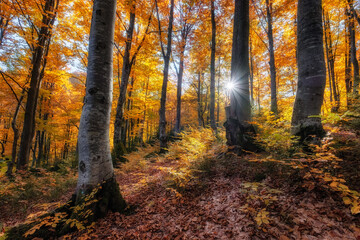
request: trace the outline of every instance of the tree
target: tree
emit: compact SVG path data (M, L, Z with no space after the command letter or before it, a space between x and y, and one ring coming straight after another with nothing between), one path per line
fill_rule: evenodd
M234 17L231 68L231 82L233 87L230 92L230 105L226 109L227 121L225 122L227 142L228 146L233 146L236 152L240 153L244 150L255 150L255 147L252 143L252 139L251 135L255 132L253 126L249 122L251 119L251 111L249 87L249 8L249 0L235 0L235 10Z
M130 76L131 70L133 63L133 59L130 58L130 53L131 51L133 34L135 26L135 1L131 1L129 26L126 31L126 38L125 49L123 57L122 73L121 78L120 92L117 105L116 116L114 126L114 140L113 138L114 146L114 150L122 147L118 145L122 143L124 147L125 144L124 140L126 133L122 131L123 126L123 121L124 107L126 100L127 89ZM115 156L118 157L120 156Z
M51 37L52 31L51 31L54 24L57 10L58 6L58 0L46 0L45 5L42 7L44 11L42 17L42 24L40 30L38 30L38 38L33 50L32 59L30 87L28 91L25 112L24 123L21 138L18 161L17 162L17 169L26 169L29 159L30 150L35 131L35 119L38 97L41 84L43 76L41 68L43 65L43 70L46 66L46 58L43 57L48 53Z
M212 28L211 49L211 63L210 70L211 74L210 83L210 121L211 127L214 131L215 130L217 129L216 125L215 114L215 63L216 43L216 28L215 13L215 9L214 0L211 0L211 24Z
M273 27L272 10L272 4L271 0L266 0L266 12L268 29L267 30L267 34L269 42L269 49L270 59L269 63L270 65L271 85L271 111L276 114L278 113L277 98L276 74L275 56L274 51Z
M82 111L78 136L79 158L79 174L76 192L77 201L80 201L84 195L88 194L101 183L102 189L102 194L101 199L97 204L95 216L104 216L108 210L117 211L122 211L126 206L125 202L120 194L119 187L115 179L110 150L110 145L109 130L113 83L112 85L113 63L113 45L115 21L116 0L95 0L93 4L93 15L91 24L89 48L87 77L86 84L86 94Z
M360 80L359 69L359 64L357 59L356 34L354 20L356 12L355 11L353 5L353 0L348 0L349 9L348 12L349 19L348 24L350 39L349 37L351 49L350 47L351 55L351 60L353 67L353 94L356 95L358 94L358 88Z
M160 152L165 152L167 147L166 123L166 104L167 90L169 70L169 66L171 54L172 40L173 25L174 11L174 0L171 0L169 20L168 26L167 41L166 51L165 51L162 40L162 36L161 21L159 15L159 11L158 4L157 0L155 0L156 4L157 17L158 21L159 36L160 38L161 52L164 60L163 81L161 95L159 114L159 132L160 148Z
M180 29L181 27L180 34L180 40L178 44L179 46L179 67L177 68L175 62L174 64L178 81L177 82L177 87L176 116L175 129L174 129L176 133L180 133L181 129L181 119L182 85L184 72L185 58L185 53L188 42L189 36L192 32L194 26L194 22L191 16L195 14L193 10L197 8L192 1L186 1L184 2L180 2Z
M332 103L334 99L335 103L335 104L331 109L332 112L336 112L339 110L340 106L340 97L338 89L338 85L335 78L336 78L335 73L335 68L336 48L337 46L334 47L332 33L331 34L331 29L329 13L326 14L324 10L323 13L323 21L325 41L325 45L326 59L328 73L330 96L330 102Z
M324 57L323 40L322 13L322 0L299 0L298 5L297 47L298 61L298 87L293 111L292 122L292 133L300 138L300 142L316 140L316 138L312 138L314 135L318 138L323 137L325 132L322 125L320 116L326 80L326 69Z

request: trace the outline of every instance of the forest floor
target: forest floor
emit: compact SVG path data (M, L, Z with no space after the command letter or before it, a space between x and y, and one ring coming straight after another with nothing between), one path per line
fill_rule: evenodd
M212 134L195 131L184 136L183 140L172 143L167 154L160 156L155 153L158 146L148 146L126 156L130 160L115 172L123 195L128 204L134 208L131 214L125 215L117 213L111 213L88 228L62 237L62 239L282 239L360 239L360 217L357 213L358 195L353 189L358 191L359 159L360 144L355 133L344 131L334 131L333 135L324 143L324 147L311 157L302 155L293 161L284 161L276 159L267 153L238 156L228 152L224 140L209 136ZM31 208L21 216L16 216L11 220L0 219L8 226L25 218L26 214L35 211L37 207ZM70 186L68 193L63 196L61 203L68 199L73 190ZM344 177L350 188L346 188L345 181L338 176ZM344 162L334 156L343 156ZM334 146L338 147L335 153Z

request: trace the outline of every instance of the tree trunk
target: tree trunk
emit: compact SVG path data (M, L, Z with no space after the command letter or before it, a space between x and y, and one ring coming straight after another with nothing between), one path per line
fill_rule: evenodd
M35 139L34 143L33 152L33 156L31 168L33 168L34 167L36 162L37 162L36 159L36 152L38 145L37 146L39 139L40 135L40 131L36 131ZM38 167L37 165L36 167Z
M226 107L227 120L224 125L226 129L227 144L236 152L241 154L243 150L250 151L255 151L256 147L253 143L252 134L256 133L253 126L248 123L251 119L251 111L249 87L249 0L235 0L235 9L233 31L232 58L231 63L231 81L233 82L234 88L230 93L230 106Z
M359 72L359 64L357 59L356 36L354 20L354 12L350 10L353 8L353 0L348 0L349 7L350 7L349 11L350 15L349 24L350 42L351 48L351 60L353 67L353 93L355 96L358 95L358 88L360 79Z
M268 29L267 33L269 42L269 51L270 59L269 66L270 64L271 85L271 109L270 109L274 114L278 114L277 97L276 74L274 47L273 33L272 18L272 3L269 2L272 0L266 0L266 4L267 20Z
M219 58L219 63L218 63L219 65L218 74L217 91L217 126L219 126L220 120L220 85L221 73L220 56Z
M167 39L167 44L166 51L162 48L162 50L164 61L163 80L161 96L159 114L159 132L160 148L160 152L167 152L167 145L166 122L166 105L167 89L169 69L169 66L171 54L172 38L173 27L174 5L174 0L171 1L168 30ZM161 33L160 20L158 15L159 28L160 42L161 40ZM157 0L156 2L157 14L158 14ZM162 41L160 45L162 46Z
M11 161L8 164L8 168L6 174L9 178L10 176L11 178L14 165L16 162L17 145L19 137L19 131L16 125L17 120L21 105L24 98L25 90L23 90L20 98L15 110L13 118L11 125L13 130L14 135L12 149L12 157Z
M17 163L17 169L26 169L29 161L30 150L35 131L35 117L38 97L42 78L41 69L42 63L44 59L44 55L46 52L46 45L50 42L51 36L51 30L55 20L58 3L57 0L47 0L45 4L43 17L42 22L42 26L39 33L38 38L35 49L33 53L32 60L30 87L28 91L27 101L26 104L24 122L20 145L19 155ZM44 69L46 66L46 61L43 67Z
M114 135L113 142L114 148L116 153L114 157L120 157L124 153L118 150L122 148L119 144L125 145L124 139L126 139L126 132L121 131L124 129L124 110L126 101L127 89L129 81L132 65L130 58L130 54L132 45L132 40L135 24L135 1L133 1L130 13L130 21L129 26L126 32L127 38L123 60L122 73L121 77L120 92L117 105L115 121L114 126Z
M253 58L252 43L251 36L249 45L250 43L249 49L250 53L250 101L253 106L254 104L254 63Z
M201 78L201 74L199 71L198 75L198 79L197 94L198 112L198 123L200 128L203 127L205 127L205 124L203 116L203 110L202 101L203 103L202 96L202 89Z
M184 25L181 32L180 60L178 76L177 89L177 101L176 114L175 133L180 133L181 129L181 104L182 88L182 84L184 68L184 63L185 53L187 41L188 32L187 31L187 26L185 23Z
M349 108L351 105L351 101L350 96L352 87L351 74L351 50L350 37L349 14L348 17L346 20L346 27L345 29L346 33L345 42L346 46L345 59L345 81L347 97L347 107ZM346 12L348 15L348 12L346 8Z
M80 123L78 139L79 155L79 173L76 194L77 202L81 202L84 196L88 194L92 191L100 184L102 187L101 192L103 196L99 198L93 213L95 217L104 217L109 210L116 211L124 211L126 204L121 195L114 174L110 149L110 144L109 131L113 84L112 80L113 70L113 45L116 9L116 0L94 0L93 7L93 13L91 25L89 47L88 63L86 87L86 93Z
M335 56L334 52L337 52L333 48L332 36L331 31L329 15L327 14L323 11L324 27L325 43L326 57L327 61L328 73L330 92L330 102L335 101L335 105L332 106L331 111L334 112L338 112L338 111L340 107L340 96L338 91L336 90L338 89L337 84L335 77Z
M0 18L0 46L2 45L3 41L6 31L7 27L9 23L9 19L4 16L1 15Z
M212 129L216 131L217 127L216 125L215 114L215 63L216 43L216 28L215 15L215 11L214 0L211 0L211 23L212 29L211 50L211 63L210 70L211 74L210 85L210 124Z
M297 37L298 75L298 87L293 111L292 122L292 133L300 137L300 142L311 142L318 143L319 138L323 137L325 132L322 125L320 116L326 80L326 69L324 57L323 40L322 15L322 0L299 0L298 6ZM317 137L313 138L314 134Z

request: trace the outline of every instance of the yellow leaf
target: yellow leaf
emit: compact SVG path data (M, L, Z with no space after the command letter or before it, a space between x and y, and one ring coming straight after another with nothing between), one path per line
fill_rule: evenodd
M346 205L348 205L352 203L351 199L348 197L343 197L343 200Z
M356 204L351 208L351 212L354 216L355 215L360 213L360 206Z

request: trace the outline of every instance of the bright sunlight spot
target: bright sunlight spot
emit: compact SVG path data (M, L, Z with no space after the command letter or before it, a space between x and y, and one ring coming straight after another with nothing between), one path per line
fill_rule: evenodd
M225 85L226 91L231 92L229 91L233 91L235 87L235 83L231 81L227 82Z

